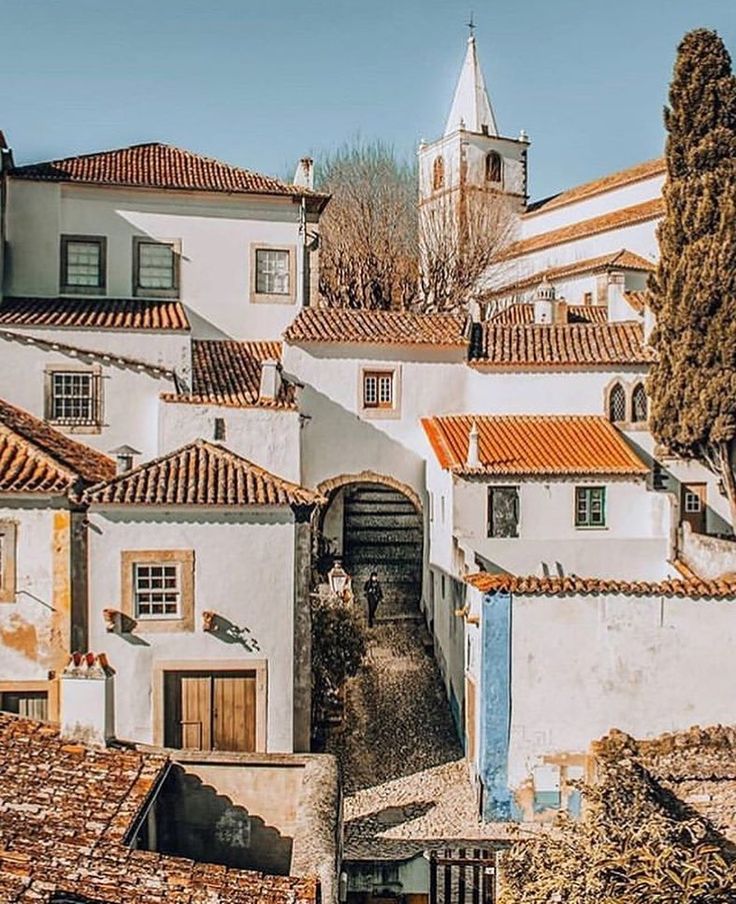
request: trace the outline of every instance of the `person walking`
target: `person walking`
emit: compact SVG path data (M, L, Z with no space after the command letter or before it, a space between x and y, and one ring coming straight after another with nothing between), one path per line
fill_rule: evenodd
M368 607L368 627L373 627L377 609L383 598L383 592L376 572L371 572L369 579L364 585L364 591L367 599Z

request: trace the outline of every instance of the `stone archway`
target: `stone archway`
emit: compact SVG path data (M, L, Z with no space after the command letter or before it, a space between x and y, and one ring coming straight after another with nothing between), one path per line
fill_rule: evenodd
M317 489L327 500L319 515L320 531L352 577L357 598L361 600L362 588L370 573L375 570L383 587L384 597L378 613L378 621L420 617L419 605L421 598L423 559L423 521L421 500L415 491L391 477L365 471L357 474L343 475L321 483Z

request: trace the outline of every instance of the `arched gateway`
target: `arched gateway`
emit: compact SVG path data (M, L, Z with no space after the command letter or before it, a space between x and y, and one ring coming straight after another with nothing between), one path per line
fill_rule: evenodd
M327 500L319 515L319 528L329 550L343 561L344 567L352 575L354 591L359 602L363 604L363 586L372 571L376 571L383 588L384 598L377 614L377 621L418 616L421 596L423 552L423 525L421 501L413 490L392 478L371 472L363 472L331 479L320 484L318 490Z

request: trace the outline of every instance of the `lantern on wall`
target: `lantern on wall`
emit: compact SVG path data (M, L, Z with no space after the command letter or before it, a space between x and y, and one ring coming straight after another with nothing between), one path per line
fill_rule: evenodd
M336 560L333 565L332 569L328 573L328 579L330 588L333 594L343 597L350 584L350 576L343 568L340 560Z

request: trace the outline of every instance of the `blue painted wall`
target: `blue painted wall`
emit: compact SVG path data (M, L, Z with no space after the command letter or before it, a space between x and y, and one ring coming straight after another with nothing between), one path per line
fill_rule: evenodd
M483 819L491 821L516 821L521 817L514 804L508 781L508 762L511 716L511 651L512 601L510 593L495 592L484 595L482 610L482 648L481 674L480 777L483 784Z

